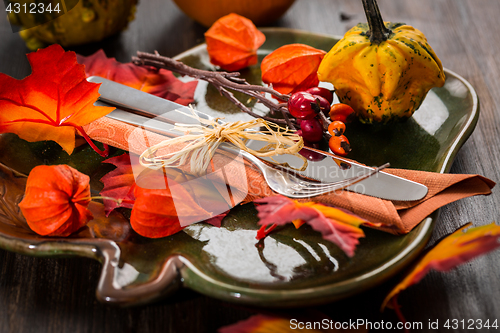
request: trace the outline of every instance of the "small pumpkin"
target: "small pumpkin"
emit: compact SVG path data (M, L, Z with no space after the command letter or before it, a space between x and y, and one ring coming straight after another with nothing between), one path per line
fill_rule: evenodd
M48 44L59 44L65 47L99 41L105 38L117 33L126 28L129 22L133 20L136 8L137 0L80 0L74 7L66 13L48 22L38 25L37 22L45 19L41 13L30 14L29 10L26 14L22 11L12 18L17 23L25 28L31 28L20 32L21 37L25 40L27 47L33 50L44 47ZM31 1L25 0L17 2L29 4ZM52 7L56 5L57 1L53 1Z
M250 19L255 25L260 26L269 24L281 17L290 7L296 0L173 0L177 5L185 14L206 27L210 27L217 19L231 13L235 13Z
M318 70L318 77L320 81L332 82L340 101L351 106L355 111L360 120L367 123L377 122L386 123L394 120L407 119L418 109L429 90L434 87L440 87L444 85L445 77L441 62L428 43L423 33L416 29L403 23L383 22L376 0L363 0L366 15L368 20L368 24L359 24L348 31L343 38L330 50L321 63Z

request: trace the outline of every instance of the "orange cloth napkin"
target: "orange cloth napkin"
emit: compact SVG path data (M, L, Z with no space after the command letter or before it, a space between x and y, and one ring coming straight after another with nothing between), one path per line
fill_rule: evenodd
M489 195L495 183L487 178L477 175L444 174L411 170L393 169L387 169L383 171L426 185L429 191L426 197L417 201L390 201L346 191L339 191L315 197L314 201L336 206L346 209L374 223L382 223L380 229L395 234L401 234L408 233L426 217L439 208L447 204L460 199L476 195ZM156 144L166 139L164 136L146 131L137 131L136 127L114 120L103 117L86 126L85 130L92 139L133 153L140 154L149 146ZM232 169L229 177L240 183L244 173L247 180L248 190L244 196L239 196L237 202L247 203L259 198L274 194L258 171L248 163L244 170ZM224 159L218 159L220 165L215 167L224 167Z

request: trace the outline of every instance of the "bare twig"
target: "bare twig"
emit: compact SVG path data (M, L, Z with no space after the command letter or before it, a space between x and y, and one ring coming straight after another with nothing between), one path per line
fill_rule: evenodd
M327 118L323 112L324 111L320 111L318 114L318 115L321 120L322 125L325 132L328 132L328 128L331 123L331 121Z
M263 119L283 125L287 125L292 130L296 130L296 123L290 119L286 103L278 103L266 97L263 93L268 93L281 100L287 101L290 95L284 95L269 87L248 84L245 79L240 77L238 72L220 72L210 71L193 68L173 59L159 55L158 53L153 54L137 51L137 57L132 57L132 62L137 65L151 66L157 68L163 68L183 75L187 75L194 78L204 80L214 85L218 91L232 102L244 112L254 117ZM284 119L277 119L265 116L258 115L245 105L238 100L230 90L240 92L248 95L256 99L274 112L281 112Z

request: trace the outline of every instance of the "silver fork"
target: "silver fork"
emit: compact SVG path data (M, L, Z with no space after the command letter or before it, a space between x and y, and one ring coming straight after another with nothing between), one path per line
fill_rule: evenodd
M294 176L292 170L276 166L264 161L257 157L240 149L239 153L259 168L270 188L274 191L282 195L293 198L308 198L346 188L374 175L390 165L387 163L365 174L345 179L340 181L327 183L316 182L300 177ZM235 150L226 146L220 146L221 149L235 153Z

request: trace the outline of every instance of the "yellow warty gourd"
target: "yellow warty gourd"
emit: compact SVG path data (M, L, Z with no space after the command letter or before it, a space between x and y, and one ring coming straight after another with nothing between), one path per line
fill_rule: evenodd
M428 43L423 33L416 29L403 23L397 23L383 22L375 0L363 0L369 24L359 24L347 32L342 40L337 43L324 58L319 68L318 73L319 80L332 83L341 102L350 105L356 112L361 121L369 123L376 122L386 123L393 120L405 119L411 116L418 109L429 90L434 87L440 87L444 85L445 79L442 64Z
M43 1L47 7L49 3L54 10L57 3L61 3L57 10L64 14L47 22L47 16L51 19L50 13L28 12L20 11L17 15L13 12L9 15L11 22L15 22L25 28L20 34L29 49L36 50L50 44L58 43L64 47L69 47L99 41L123 30L134 17L136 6L138 0L92 0L68 1L64 2L68 7L64 8L60 1ZM26 0L18 0L22 8L25 3L28 9L34 1Z

